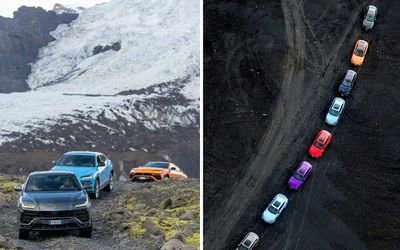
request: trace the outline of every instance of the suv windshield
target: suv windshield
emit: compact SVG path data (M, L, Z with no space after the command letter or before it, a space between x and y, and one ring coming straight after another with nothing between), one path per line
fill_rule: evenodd
M238 248L238 250L248 250L249 248L242 245L241 244Z
M323 149L323 144L318 141L315 141L314 144L314 146L321 149L322 147Z
M334 116L338 116L339 115L339 111L338 110L330 109L329 113Z
M355 55L359 56L363 56L364 50L364 45L363 47L360 43L355 50Z
M268 206L268 211L269 211L274 214L277 214L278 213L278 209L274 208L276 207L271 206L269 208Z
M351 85L351 80L349 79L345 79L342 84L347 87L350 87Z
M146 163L143 167L146 167L161 168L167 169L169 165L169 163L167 162L150 162Z
M374 22L374 18L371 10L371 13L367 14L365 18L366 20L370 22Z
M94 167L95 165L95 157L90 155L64 155L61 159L57 164L59 166L75 166L90 167Z
M26 185L25 192L54 192L75 191L80 191L81 187L74 175L68 174L48 174L46 175L34 175L30 177Z
M304 180L303 179L303 176L299 175L301 174L295 173L293 176L294 178L300 181Z

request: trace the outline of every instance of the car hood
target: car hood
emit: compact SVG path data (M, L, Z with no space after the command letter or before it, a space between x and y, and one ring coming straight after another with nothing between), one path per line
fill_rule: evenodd
M51 169L51 170L56 171L69 171L74 173L78 178L78 179L83 176L86 176L95 174L97 172L97 168L95 167L90 167L72 166L56 166Z
M267 208L263 213L262 216L263 220L269 222L274 221L277 217L278 216L274 214L269 211L268 210Z
M288 183L288 185L292 188L296 188L296 189L300 187L302 183L302 181L298 180L292 176L289 180Z
M338 118L338 116L334 116L328 113L326 116L326 117L325 121L329 124L331 125L335 125L338 121L339 116Z
M75 209L75 205L86 201L86 194L82 191L75 191L73 192L35 192L23 193L22 198L21 196L21 201L25 203L32 203L36 205L35 210L40 211L59 211Z
M351 59L354 64L361 64L363 62L364 58L365 57L358 56L354 54L353 53L352 59Z
M138 168L135 168L131 170L134 172L151 173L161 171L168 171L168 169L161 168L149 167L142 167Z

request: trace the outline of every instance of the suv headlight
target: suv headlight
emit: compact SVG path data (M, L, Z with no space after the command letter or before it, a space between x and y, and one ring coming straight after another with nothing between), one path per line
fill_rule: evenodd
M27 210L31 209L30 210L35 208L36 206L35 204L21 201L20 204L21 208L24 209L29 209Z
M75 205L75 208L84 208L88 207L89 203L88 199L86 199L83 203L79 203Z
M80 177L82 179L86 179L84 180L88 179L92 179L93 175L88 175Z

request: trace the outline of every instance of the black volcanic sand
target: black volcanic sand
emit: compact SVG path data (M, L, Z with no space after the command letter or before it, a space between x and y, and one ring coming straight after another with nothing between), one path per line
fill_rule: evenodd
M261 237L258 249L400 249L400 177L399 106L400 45L398 41L400 34L400 1L370 1L379 7L379 17L371 34L362 31L361 24L365 1L347 1L284 0L280 1L247 1L242 4L222 1L205 1L204 80L205 84L204 141L204 214L205 249L232 249L251 230ZM328 107L347 69L352 68L349 63L352 49L357 38L370 39L370 47L366 60L359 72L355 88L347 101L343 117L336 128L327 127L323 121ZM304 187L296 193L287 189L287 179L301 160L311 161L315 171ZM274 225L268 225L261 220L261 213L277 192L288 196L290 203ZM332 142L321 159L310 159L307 155L307 148L320 128L331 130L333 137Z

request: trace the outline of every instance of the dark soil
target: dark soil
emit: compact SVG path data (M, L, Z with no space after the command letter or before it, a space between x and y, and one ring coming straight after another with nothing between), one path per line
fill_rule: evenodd
M284 0L280 1L247 1L240 4L222 1L205 1L204 81L205 97L204 181L205 215L204 219L205 249L233 249L248 231L254 231L261 237L259 249L400 249L399 219L400 191L400 144L398 138L399 105L400 45L397 41L400 34L399 2L393 1L347 1ZM365 38L371 42L365 63L359 71L355 89L347 100L344 116L337 127L327 127L323 122L328 105L336 94L337 88L347 69L352 68L349 63L351 51L357 38ZM301 160L308 160L313 164L315 171L304 187L297 192L288 191L286 183L291 173ZM273 226L261 221L261 213L276 193L284 193L289 199L288 206ZM333 137L332 142L321 159L313 160L307 156L307 148L320 128L331 130ZM370 34L362 31L361 18L364 8L369 3L379 6L379 14L376 25ZM245 108L267 113L264 120L245 120L242 115L231 111ZM264 57L257 70L264 80L249 76L254 64L246 63L260 56ZM260 98L250 96L251 91L255 92ZM239 46L244 43L253 46Z

